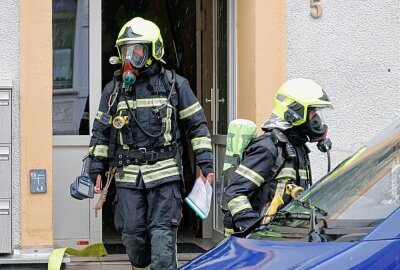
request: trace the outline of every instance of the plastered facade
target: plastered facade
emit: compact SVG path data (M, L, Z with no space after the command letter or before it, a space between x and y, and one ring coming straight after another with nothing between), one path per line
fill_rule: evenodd
M332 159L333 167L364 144L373 136L400 117L400 2L391 0L369 0L335 1L321 0L322 14L321 18L311 18L310 0L289 0L287 4L288 46L288 78L303 77L313 79L325 89L333 103L334 109L325 113L326 122L329 126L329 135L333 140ZM319 179L327 170L326 155L319 153L315 146L311 146L312 151L311 155L314 179Z
M243 118L252 120L260 127L268 117L274 105L274 97L276 92L279 87L286 79L287 74L286 65L286 47L287 43L286 28L286 5L285 1L246 0L237 0L237 7L237 96L237 118ZM259 127L258 133L262 133Z
M20 34L19 27L19 1L9 0L2 0L0 6L0 49L0 80L11 81L13 86L12 93L12 172L12 229L12 246L18 246L21 240L20 237L20 143L19 122L20 116L19 109L20 100L19 96L20 92L20 84L19 65L20 61L19 54L20 51L19 46L20 42L19 38Z

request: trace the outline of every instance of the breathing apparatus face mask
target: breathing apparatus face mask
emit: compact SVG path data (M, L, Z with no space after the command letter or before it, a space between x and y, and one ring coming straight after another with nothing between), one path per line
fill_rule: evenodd
M321 115L321 111L319 110L313 109L309 112L306 127L306 134L308 137L310 142L317 142L322 141L327 138L326 137L328 130L328 126L324 123L323 118Z
M142 68L145 64L148 58L148 52L149 50L147 45L143 44L127 44L120 47L123 65L123 81L127 87L134 84L138 75L138 69Z
M121 52L122 60L124 63L127 59L128 60L134 68L138 69L142 68L145 64L147 59L148 59L148 54L149 50L147 45L145 44L141 44L137 43L139 44L129 44L123 45L121 48Z

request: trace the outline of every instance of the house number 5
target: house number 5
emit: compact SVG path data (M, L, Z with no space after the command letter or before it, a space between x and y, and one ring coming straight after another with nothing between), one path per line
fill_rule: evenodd
M322 14L322 7L320 3L317 3L315 2L320 0L310 0L310 7L315 10L314 11L312 10L310 11L310 15L314 18L319 18Z

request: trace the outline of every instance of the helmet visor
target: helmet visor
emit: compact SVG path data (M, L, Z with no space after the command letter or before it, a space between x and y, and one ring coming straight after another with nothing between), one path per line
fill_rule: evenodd
M120 50L121 50L122 61L129 60L134 68L142 68L145 64L148 57L148 46L144 44L128 44L121 46Z

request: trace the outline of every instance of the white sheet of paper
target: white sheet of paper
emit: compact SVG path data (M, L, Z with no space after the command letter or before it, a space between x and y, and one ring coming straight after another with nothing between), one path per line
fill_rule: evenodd
M212 188L209 182L203 183L205 182L199 176L196 180L194 185L189 195L184 199L187 204L194 210L199 217L203 220L207 218L210 210L211 205L212 193Z

